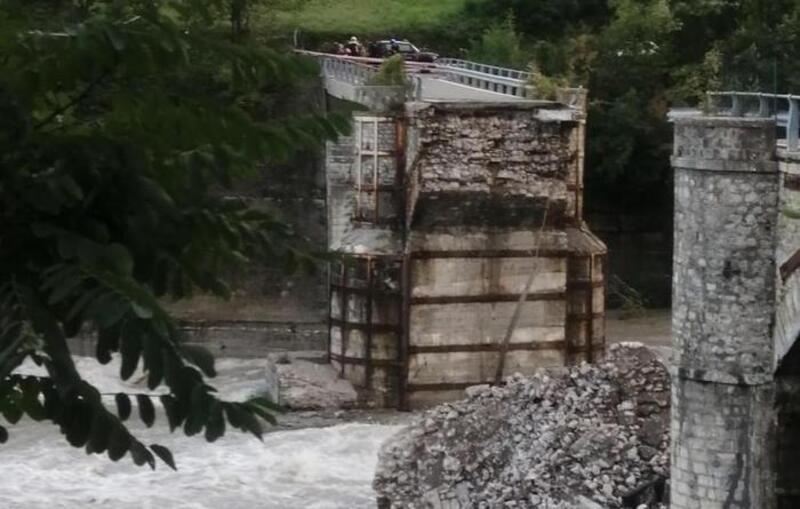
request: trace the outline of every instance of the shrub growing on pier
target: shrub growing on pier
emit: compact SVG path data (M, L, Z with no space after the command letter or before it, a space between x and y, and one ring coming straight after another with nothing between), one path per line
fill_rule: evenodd
M369 85L376 86L408 86L407 77L405 71L405 62L403 56L398 54L391 57L384 61L377 72L369 81Z

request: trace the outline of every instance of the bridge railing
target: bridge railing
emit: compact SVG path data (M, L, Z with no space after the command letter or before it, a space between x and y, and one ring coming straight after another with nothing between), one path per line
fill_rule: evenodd
M530 73L517 70L484 64L459 59L441 58L436 60L437 74L447 80L467 86L505 95L520 97L526 97Z
M440 59L435 63L405 62L405 69L416 98L421 98L422 80L415 77L419 75L427 75L466 86L499 94L524 98L529 95L528 73L520 71L455 59ZM377 74L379 65L384 60L364 57L346 57L306 51L297 52L319 59L323 76L356 86L366 86L371 78Z
M461 59L447 58L440 58L436 60L436 65L462 69L479 73L526 82L530 79L530 73L513 69L496 66L474 62Z
M323 75L332 78L354 85L365 85L373 77L378 73L377 69L368 65L339 58L321 58L320 64Z
M778 129L778 143L790 151L800 151L800 96L788 94L772 94L753 92L725 91L708 92L709 106L713 113L736 117L747 117L774 118Z
M480 72L459 68L440 67L436 75L448 81L461 84L469 87L476 88L500 94L521 97L526 97L527 93L526 85L526 81L511 78L489 75Z

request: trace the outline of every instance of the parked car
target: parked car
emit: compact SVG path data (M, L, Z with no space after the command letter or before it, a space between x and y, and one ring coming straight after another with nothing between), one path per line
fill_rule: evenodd
M375 58L386 58L396 54L401 54L407 61L428 62L434 62L439 56L435 53L422 51L407 40L394 40L388 39L373 42L369 44L368 51L369 56Z

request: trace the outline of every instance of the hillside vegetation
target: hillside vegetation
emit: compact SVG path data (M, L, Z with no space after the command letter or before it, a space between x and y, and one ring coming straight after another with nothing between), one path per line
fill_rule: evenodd
M280 8L266 4L257 5L254 20L274 36L291 41L297 33L299 45L309 49L318 48L320 44L332 41L343 41L353 35L362 40L372 40L391 37L410 39L419 46L424 46L436 51L449 54L457 53L469 39L464 21L470 18L463 16L465 6L470 0L288 0L290 5Z
M309 0L294 9L276 13L276 27L282 31L298 29L302 31L320 34L325 33L346 33L391 36L402 36L407 32L418 32L437 27L442 21L461 11L467 0Z

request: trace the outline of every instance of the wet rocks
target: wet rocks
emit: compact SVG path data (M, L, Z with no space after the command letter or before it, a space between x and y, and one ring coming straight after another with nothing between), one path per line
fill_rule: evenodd
M467 390L465 400L433 408L383 445L374 482L382 507L409 508L575 508L657 508L665 499L668 472L669 374L655 355L642 345L614 345L603 363L542 372L532 377L511 376L504 387L475 386Z

